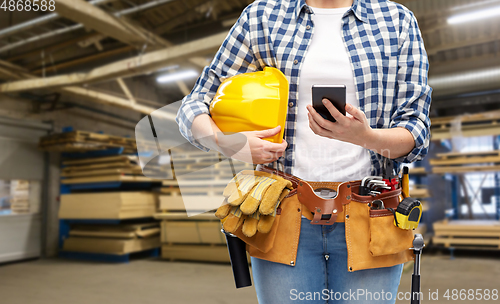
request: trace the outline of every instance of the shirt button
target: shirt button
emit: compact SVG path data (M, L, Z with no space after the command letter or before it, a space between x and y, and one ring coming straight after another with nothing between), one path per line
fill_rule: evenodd
M291 101L289 104L289 107L293 107L294 105L293 101L292 103Z
M310 30L311 28L310 24L309 26L308 24L306 27L307 30Z
M298 60L294 60L293 64L294 63L296 66L298 64Z

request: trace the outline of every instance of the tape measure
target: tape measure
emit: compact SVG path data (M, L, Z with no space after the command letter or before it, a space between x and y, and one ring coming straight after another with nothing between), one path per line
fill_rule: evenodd
M422 213L422 205L420 201L416 199L410 197L406 197L401 201L396 210L390 209L394 215L394 222L395 226L405 230L416 229L420 221Z

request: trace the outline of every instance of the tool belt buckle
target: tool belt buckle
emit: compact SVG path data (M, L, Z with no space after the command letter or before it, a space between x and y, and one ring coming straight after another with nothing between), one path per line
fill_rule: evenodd
M351 201L351 186L349 182L345 182L338 185L337 189L335 189L336 193L337 193L335 197L329 199L325 199L317 195L309 183L300 180L297 187L298 200L309 209L314 215L311 224L316 225L331 225L336 222L338 214L343 211L343 206Z

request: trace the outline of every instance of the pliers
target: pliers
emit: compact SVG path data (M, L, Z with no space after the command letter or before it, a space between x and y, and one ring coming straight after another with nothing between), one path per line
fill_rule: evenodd
M383 165L382 172L383 180L390 189L391 190L385 189L381 192L386 192L388 191L395 190L398 183L396 176L393 174L394 170L394 165L392 160L388 158L385 158Z

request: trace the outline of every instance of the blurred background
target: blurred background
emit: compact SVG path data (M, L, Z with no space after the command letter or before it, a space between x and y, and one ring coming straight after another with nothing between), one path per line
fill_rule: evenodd
M22 4L9 11L10 1L1 1L0 16L0 296L5 303L132 303L228 303L230 298L239 303L257 303L254 288L235 290L226 245L218 223L210 213L187 218L177 181L144 176L139 164L134 129L139 121L155 110L179 100L189 93L202 69L209 64L230 28L251 0L91 0L48 0L46 10L28 11ZM422 262L422 287L425 302L429 301L429 293L438 291L437 303L455 300L465 303L498 302L485 294L498 294L500 266L500 0L401 0L417 17L430 61L429 83L434 89L431 109L432 131L430 151L426 160L412 164L410 170L411 196L420 199L425 209L417 232L424 234L426 246ZM188 171L210 167L208 174L188 180L182 196L203 200L218 200L233 171L221 162L221 155L184 146L176 161ZM409 292L412 265L407 264L399 291ZM239 162L234 169L238 171L253 166ZM160 160L169 170L172 157Z

